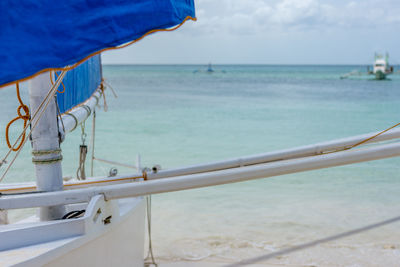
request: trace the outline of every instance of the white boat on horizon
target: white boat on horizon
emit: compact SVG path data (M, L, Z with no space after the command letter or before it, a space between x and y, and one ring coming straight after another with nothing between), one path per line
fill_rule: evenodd
M386 79L386 76L393 73L393 66L389 66L389 54L387 53L386 52L385 56L382 54L375 53L374 60L373 68L372 72L368 71L369 74L371 74L375 75L375 79L378 80L382 80Z
M371 71L369 66L367 66L367 71L366 73L358 70L357 69L345 74L341 76L340 75L340 79L346 79L352 77L371 75L374 75L376 81L377 80L385 80L389 74L393 74L394 72L394 67L389 65L389 55L387 52L385 55L377 53L375 53L374 58L374 62Z

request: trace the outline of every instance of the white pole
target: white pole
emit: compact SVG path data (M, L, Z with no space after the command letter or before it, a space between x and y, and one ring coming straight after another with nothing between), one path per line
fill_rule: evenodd
M103 194L106 200L141 196L204 187L225 184L294 173L356 163L392 157L400 156L400 143L383 145L364 149L346 151L312 157L308 157L274 162L239 168L169 178L139 182L137 182L80 189L70 190L57 193L52 192L6 196L0 197L0 209L10 209L25 208L50 205L55 203L60 204L67 204L88 202L93 196Z
M96 111L94 108L93 113L92 128L91 145L91 176L93 176L94 170L94 160L95 142L96 120Z
M151 180L199 173L249 166L260 164L304 157L309 157L323 154L330 151L339 150L351 146L372 136L376 135L376 133L371 133L362 135L311 145L289 149L271 152L263 154L243 157L229 160L215 162L206 164L202 164L167 170L160 170L155 173L151 172L146 173L147 179ZM74 189L93 185L97 186L114 183L123 183L130 182L139 178L143 178L143 173L139 172L133 174L121 175L114 177L110 182L109 178L91 179L89 183L80 181L71 183L66 183L65 189ZM33 184L25 183L23 184L6 184L0 185L0 192L6 193L9 192L16 193L29 192L37 189ZM400 129L393 129L365 143L371 143L390 140L400 138ZM136 166L139 171L142 170L140 162L140 156L138 153ZM128 167L135 167L130 165L109 161L105 162L121 165Z
M64 113L62 116L62 121L64 122L59 121L59 128L65 127L65 133L71 132L75 129L91 115L91 113L94 113L95 108L98 103L99 100L102 95L102 91L101 89L97 89L89 99L85 101L82 105L79 106L74 108L68 112Z
M339 151L350 147L378 134L377 132L345 138L309 145L293 148L275 151L257 155L248 156L226 160L189 166L173 169L165 170L161 170L156 173L148 174L148 179L153 179L166 178L175 176L192 174L241 167L271 162L319 155L334 151ZM367 144L400 138L400 129L393 129L363 143Z
M55 100L51 99L41 118L38 115L32 122L33 126L38 119L37 127L32 131L31 139L32 137L33 156L32 160L35 165L36 178L37 182L37 190L46 192L63 190L63 185L61 161L62 157L60 148L59 131L57 119L57 109ZM47 72L31 79L29 83L30 105L31 115L37 110L52 86L49 73ZM56 206L40 207L40 219L44 221L58 219L64 215L65 209L63 205L54 205Z

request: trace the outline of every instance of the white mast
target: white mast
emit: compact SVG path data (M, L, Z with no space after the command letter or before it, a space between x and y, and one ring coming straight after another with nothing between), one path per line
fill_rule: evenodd
M33 156L32 160L35 165L36 178L38 191L58 191L63 189L63 185L61 161L62 157L60 148L59 131L57 119L57 107L54 100L50 100L49 104L41 117L32 120L32 126L39 119L37 126L32 132L32 152ZM34 114L45 98L52 86L49 73L47 72L30 80L29 85L30 104L31 114ZM58 206L40 207L40 217L41 221L59 219L65 214L65 209L63 205Z

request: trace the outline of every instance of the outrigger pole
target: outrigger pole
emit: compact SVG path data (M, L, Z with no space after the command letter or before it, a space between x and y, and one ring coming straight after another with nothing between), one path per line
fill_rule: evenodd
M286 160L316 156L331 153L336 153L343 150L361 148L361 142L363 146L378 142L394 140L400 138L400 129L389 129L382 132L376 132L345 138L309 145L292 148L236 158L220 161L200 164L172 169L150 171L146 171L146 178L149 180L166 178L171 177L223 170ZM71 189L76 189L91 186L100 186L132 182L145 177L143 172L116 176L111 179L107 177L91 178L87 181L64 182L64 190ZM0 186L0 193L6 194L35 192L37 190L35 185L29 181L24 183L4 184ZM88 116L87 109L81 106L77 108L82 110L75 110L69 112L76 115L78 121L86 116L81 117L77 113ZM94 110L94 106L97 101L93 101L90 99L83 104ZM117 162L105 160L107 162L124 166L133 167L130 165L122 164ZM94 94L93 98L98 97ZM72 123L68 127L72 127ZM142 170L139 166L138 170ZM72 117L65 115L68 118Z
M360 149L349 150L316 156L304 157L293 159L284 160L238 168L227 169L218 171L207 172L189 175L178 176L162 179L149 180L145 181L95 187L57 192L5 195L0 198L0 209L14 209L78 203L89 202L91 198L97 195L103 195L106 200L140 196L191 189L218 185L276 176L345 165L375 160L400 156L400 143L394 143Z
M179 168L163 170L153 173L148 174L148 179L156 179L184 175L214 171L248 166L298 158L315 156L342 151L345 150L354 149L360 145L366 145L400 138L400 129L393 129L382 132L374 132L325 142L292 148L269 152L256 155L247 156L226 160L202 164L200 164Z

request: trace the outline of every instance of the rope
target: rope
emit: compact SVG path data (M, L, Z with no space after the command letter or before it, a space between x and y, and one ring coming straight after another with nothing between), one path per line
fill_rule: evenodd
M63 85L63 90L61 91L60 92L57 88L57 92L61 94L65 92L65 86L61 80L62 87ZM50 77L50 81L52 85L54 85L52 73L52 71L49 72ZM58 80L58 75L54 70L54 74Z
M110 88L115 98L118 98L118 94L117 96L116 92L112 86L107 82L103 79L102 82Z
M44 112L44 110L41 110L44 104L46 103L46 108L50 100L48 100L50 95L53 94L54 97L55 92L53 92L55 85L54 87L54 84L45 97L43 101L42 101L37 109L31 117L31 120L24 128L22 132L17 139L12 147L12 148L10 148L8 152L4 157L2 161L0 163L0 167L2 163L5 163L8 157L13 150L11 149L15 147L17 143L22 137L25 133L28 127L31 126L32 126L31 123L36 117L39 112L42 112L40 116L41 117ZM58 78L56 82L59 86L59 80ZM63 77L65 74L65 72L63 72L62 75ZM37 123L36 121L36 123L35 126ZM0 181L2 180L1 178Z
M52 164L57 162L62 161L63 158L62 155L59 155L59 156L49 159L38 159L32 158L32 162L35 164Z
M23 128L27 128L27 124L30 119L30 114L29 109L23 102L20 95L19 85L17 82L16 87L17 98L20 104L17 110L18 117L17 117L13 119L8 123L6 127L6 134L5 132L6 137L7 147L13 151L17 151L21 148L23 143L24 143L26 137L26 133L24 130L22 137L18 146L17 147L11 145L9 138L9 129L12 124L17 121L21 119L24 121ZM17 139L16 144L18 141Z
M52 154L56 154L61 153L61 149L56 149L54 150L34 150L31 152L33 156L39 156Z
M4 163L10 154L11 154L12 150L16 144L25 133L28 127L31 126L31 129L27 137L31 137L32 131L35 129L48 106L50 102L51 98L53 98L56 92L56 89L60 84L66 73L66 71L62 71L62 72L58 78L55 83L50 89L47 94L34 113L31 117L31 119L24 128L23 131L17 139L13 146L9 150L5 157L0 161L0 165ZM0 178L0 182L2 181L8 172L18 156L21 151L21 149L19 149L16 153L12 160ZM24 139L21 146L22 148L28 139ZM33 123L32 125L32 121L36 121ZM38 117L37 121L36 117Z
M99 184L117 182L124 182L132 180L144 179L143 178L142 176L135 176L133 177L128 177L122 178L110 179L98 181L81 182L65 184L64 185L65 188L73 187L78 186L92 185ZM6 195L5 194L1 192L13 192L23 190L35 190L37 186L28 186L24 187L10 188L0 190L0 194ZM33 191L28 191L27 194L30 193L34 193L38 191L31 192ZM10 193L13 194L22 194L20 193Z
M152 265L156 267L159 265L155 262L155 260L152 247L151 230L151 194L150 196L146 196L147 216L148 230L148 234L149 244L148 253L144 263L145 267L150 267L148 266Z
M348 148L346 149L350 149L356 147L369 141L390 130L400 125L400 122L382 131L375 135L364 140L359 142L360 143L355 144Z
M85 164L87 152L88 150L86 145L80 145L80 150L79 165L76 174L78 180L85 180L86 178L85 168Z
M124 163L113 161L105 159L101 159L101 158L94 157L93 159L98 161L101 162L107 163L110 164L124 167L134 169L138 169L137 166L132 165Z
M100 85L100 89L101 89L104 101L104 111L107 112L108 110L108 106L106 100L105 92L104 92L105 90L105 88L102 82Z
M367 142L373 139L390 130L400 125L400 122L396 124L374 135L359 142L355 144L348 147L342 148L343 149L338 149L336 150L323 153L321 154L327 154L334 153L342 151L350 150L351 149L359 146L366 143Z
M78 180L84 180L86 179L85 166L86 157L88 149L86 145L85 144L86 137L85 128L85 123L84 121L81 125L81 131L82 129L81 137L82 145L80 145L80 152L79 163L78 168L76 174Z
M65 126L63 121L60 109L58 103L56 96L55 98L55 102L57 109L57 124L59 136L59 142L60 144L64 141L66 132L65 130ZM61 120L62 129L63 131L61 132L59 128L59 123Z

